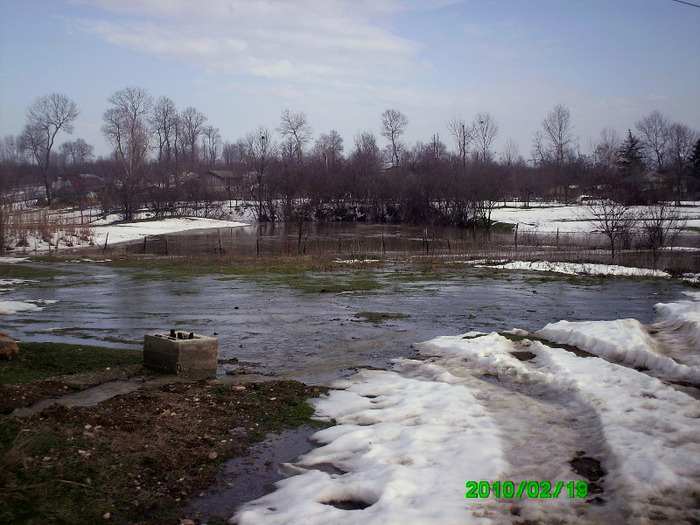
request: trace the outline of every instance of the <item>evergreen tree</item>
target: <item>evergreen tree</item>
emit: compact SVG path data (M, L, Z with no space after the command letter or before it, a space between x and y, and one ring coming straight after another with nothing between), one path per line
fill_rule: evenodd
M640 174L646 169L643 161L642 148L639 139L632 134L628 129L628 136L619 148L617 166L618 174L624 179Z
M690 160L690 170L691 186L693 191L700 192L700 137L696 142L693 148Z

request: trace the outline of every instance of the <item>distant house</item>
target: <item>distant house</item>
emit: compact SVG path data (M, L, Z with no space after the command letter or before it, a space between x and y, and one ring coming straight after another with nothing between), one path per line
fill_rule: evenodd
M107 185L105 179L95 174L79 174L60 178L54 184L55 191L65 194L74 194L79 200L95 198Z
M204 184L211 190L218 192L226 192L228 193L240 183L241 176L231 171L221 170L211 170L204 173L200 180Z

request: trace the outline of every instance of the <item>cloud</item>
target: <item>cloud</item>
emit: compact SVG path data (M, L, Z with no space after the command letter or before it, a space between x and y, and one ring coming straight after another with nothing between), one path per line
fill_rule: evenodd
M316 81L338 79L343 77L380 78L398 74L411 68L413 59L421 46L416 42L393 34L373 21L372 15L377 9L362 9L364 2L289 0L263 0L252 2L244 0L201 0L197 2L178 0L163 2L152 0L80 0L81 3L101 8L100 16L75 20L75 27L115 45L199 67L210 73L246 74L260 77L291 80Z

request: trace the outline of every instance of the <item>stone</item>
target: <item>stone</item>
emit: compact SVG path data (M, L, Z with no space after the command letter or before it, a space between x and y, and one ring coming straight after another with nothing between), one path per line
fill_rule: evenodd
M19 353L19 348L16 341L7 333L0 332L0 357L11 358Z
M218 362L218 339L192 333L172 330L168 333L146 334L144 341L144 362L145 366L163 373L176 375L188 379L203 379L216 377Z

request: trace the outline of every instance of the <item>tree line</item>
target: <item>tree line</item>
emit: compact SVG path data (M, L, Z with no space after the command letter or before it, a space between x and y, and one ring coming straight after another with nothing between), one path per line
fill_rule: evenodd
M192 106L180 110L169 97L153 98L144 88L130 86L111 95L102 119L102 132L113 151L108 158L95 159L93 147L81 139L57 144L57 137L71 134L79 113L77 104L61 93L40 97L27 110L25 127L18 137L9 136L0 141L0 188L5 199L18 187L41 183L43 204L99 205L105 213L117 212L124 220L134 219L138 210L147 208L157 216L180 213L184 206L207 215L223 213L222 200L248 203L259 221L343 220L440 224L489 229L491 209L503 200L520 200L525 205L537 198L569 202L584 195L604 198L630 205L700 198L700 133L682 123L672 121L657 111L639 120L623 137L607 127L584 148L576 138L569 108L557 103L535 131L527 160L511 139L497 155L493 147L500 126L489 112L480 112L470 121L458 116L446 123L452 150L435 134L427 141L409 145L403 140L410 119L398 109L386 109L379 118L379 134L386 141L383 148L372 130L357 133L349 148L335 129L315 135L306 114L285 109L275 130L261 126L235 141L225 141L205 115ZM57 179L89 173L102 183L94 192L86 185L59 186Z

